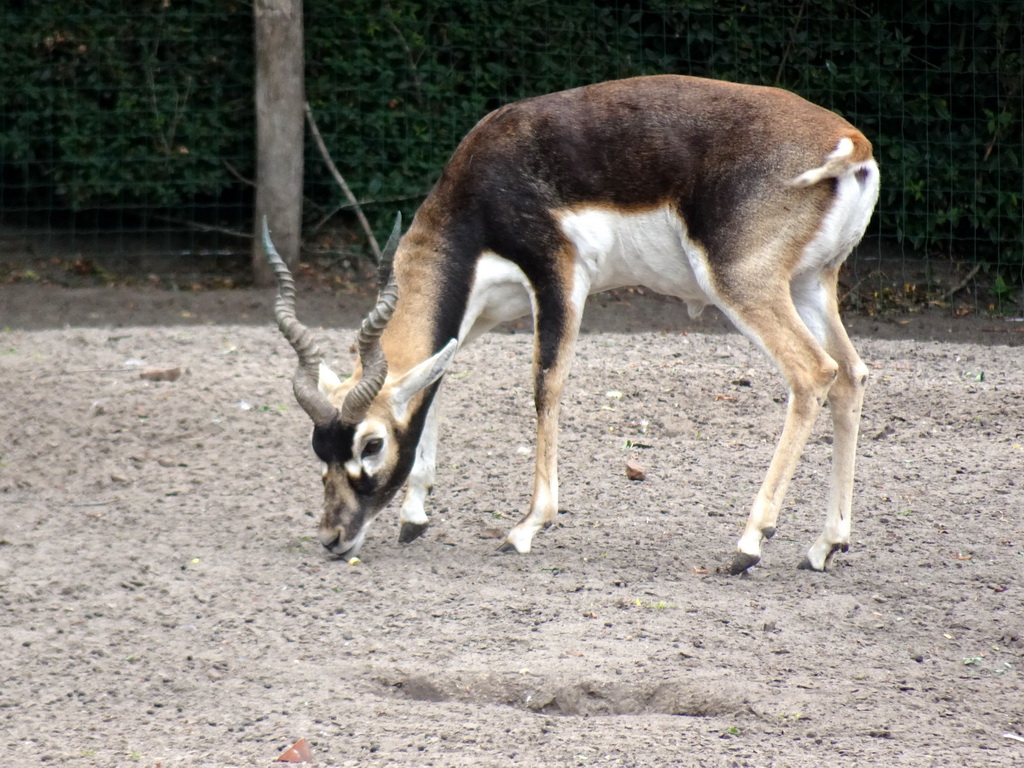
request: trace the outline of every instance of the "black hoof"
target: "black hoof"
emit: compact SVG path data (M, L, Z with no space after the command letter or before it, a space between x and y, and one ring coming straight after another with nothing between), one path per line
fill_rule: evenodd
M403 544L407 544L419 538L428 528L428 524L419 524L406 522L401 525L399 537L399 543Z
M837 552L846 553L849 549L849 544L845 543L840 544L836 544L832 546L829 553L826 558L823 571L830 568L832 564L834 556Z
M762 529L762 535L766 540L770 540L776 534L776 529L773 525Z
M797 567L801 570L807 570L819 572L824 572L828 570L832 563L833 557L836 552L846 553L849 549L849 544L843 543L841 544L834 544L826 557L822 568L816 568L806 556Z
M508 541L504 541L498 548L497 551L500 553L508 553L517 554L518 551L512 543Z
M760 561L760 557L741 552L737 552L734 557L729 567L729 573L732 575L738 575L743 573L755 565Z

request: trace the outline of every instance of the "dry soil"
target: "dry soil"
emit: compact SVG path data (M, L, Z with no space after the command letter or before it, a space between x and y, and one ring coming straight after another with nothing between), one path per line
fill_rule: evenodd
M1019 766L1024 764L1024 348L1000 343L1020 338L995 322L958 334L954 319L927 327L859 320L857 344L872 373L858 457L853 547L825 575L795 570L822 523L830 453L828 419L819 421L762 564L740 579L722 573L780 431L785 391L775 371L748 342L712 321L691 327L651 310L605 301L583 338L563 406L562 514L526 557L496 553L501 536L525 510L531 486L532 420L528 334L495 332L460 354L446 379L439 475L427 535L410 545L397 544L397 512L385 509L356 565L328 557L315 540L320 471L308 445L309 423L290 398L291 351L270 326L265 293L237 291L204 297L8 286L0 290L0 699L0 764L14 766L265 766L298 737L306 737L320 766ZM344 371L353 332L342 327L324 334ZM180 366L177 381L149 381L138 374L145 365ZM627 480L626 460L642 464L647 480Z

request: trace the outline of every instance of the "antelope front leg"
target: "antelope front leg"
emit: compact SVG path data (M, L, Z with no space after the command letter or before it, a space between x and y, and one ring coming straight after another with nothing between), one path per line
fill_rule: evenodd
M568 302L538 302L533 372L535 384L535 402L537 417L537 437L534 488L529 512L509 533L499 551L515 551L523 554L530 553L533 536L554 523L558 510L558 422L561 397L570 367L589 284L582 273L578 272L572 280L573 288Z
M557 452L559 404L564 376L552 375L553 371L542 371L538 377L537 392L538 406L537 410L538 430L536 452L534 489L529 513L511 531L499 550L508 552L514 550L521 554L530 553L532 540L536 533L550 526L555 520L558 508L558 485Z
M435 481L439 412L438 392L430 406L424 425L420 441L417 447L415 460L408 481L405 495L400 511L400 523L399 542L405 544L413 541L423 534L428 527L429 521L425 509L425 501L431 490Z

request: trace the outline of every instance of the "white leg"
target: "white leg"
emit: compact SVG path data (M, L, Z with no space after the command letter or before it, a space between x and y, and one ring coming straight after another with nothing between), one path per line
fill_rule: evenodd
M830 307L826 317L826 347L829 353L840 365L837 378L828 396L833 426L833 449L831 491L823 532L811 547L800 568L822 571L828 567L836 551L848 551L852 526L852 500L856 449L860 417L869 372L855 351L834 307Z
M438 428L440 406L439 402L440 390L435 395L426 417L421 438L417 447L415 460L407 482L406 492L400 511L400 526L399 542L408 543L416 539L426 530L429 521L425 509L425 503L435 481Z

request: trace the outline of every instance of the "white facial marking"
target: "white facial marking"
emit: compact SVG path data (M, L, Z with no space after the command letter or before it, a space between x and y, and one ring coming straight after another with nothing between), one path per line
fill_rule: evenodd
M353 458L346 463L346 469L354 479L362 473L372 476L378 472L386 461L388 436L386 430L379 424L368 422L363 422L356 431L353 443ZM378 442L380 447L373 451ZM351 465L353 471L349 470L349 465Z
M367 531L372 521L372 517L364 525L357 535L352 539L340 542L331 549L336 554L343 554L350 557L356 555L359 551L364 543Z

